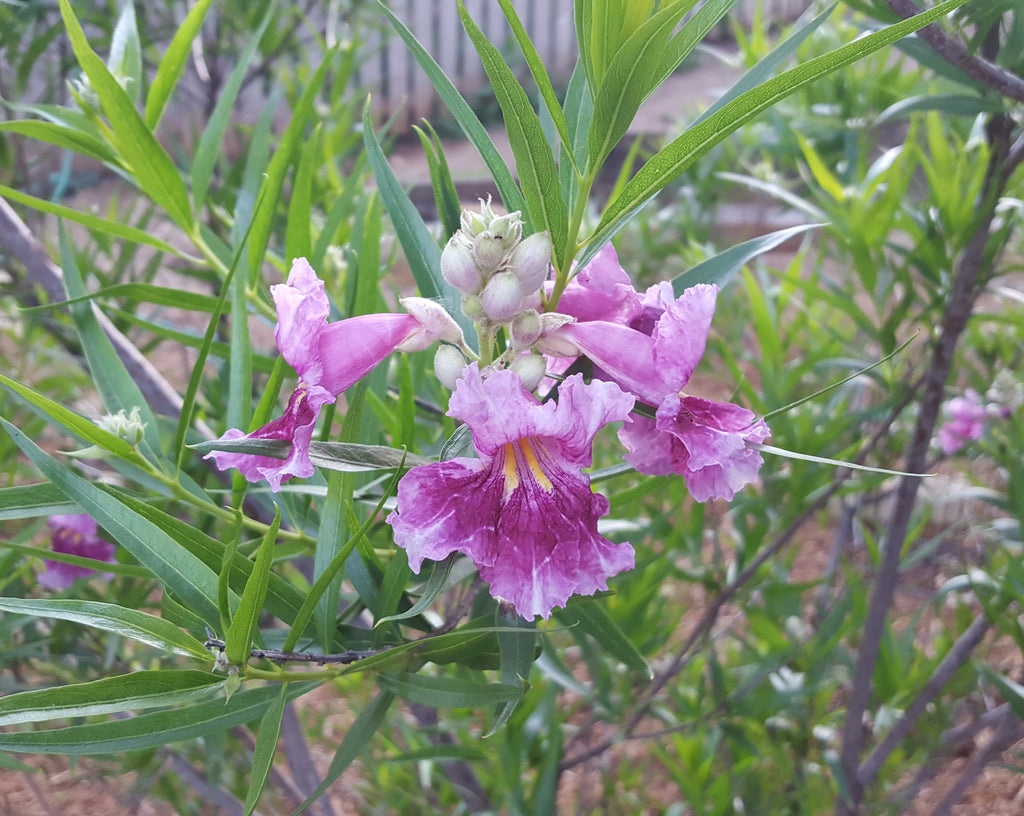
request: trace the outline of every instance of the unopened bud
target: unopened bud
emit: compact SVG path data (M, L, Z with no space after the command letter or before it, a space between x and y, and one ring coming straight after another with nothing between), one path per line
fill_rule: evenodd
M400 298L400 304L420 323L420 328L408 336L403 342L396 346L396 350L402 352L420 351L439 341L458 343L463 341L462 331L450 314L439 304L426 298L414 297Z
M455 389L456 382L466 366L466 362L461 352L456 347L449 345L441 345L435 354L434 365L435 374L444 386L451 390Z
M487 317L495 321L504 321L513 317L521 310L522 292L518 278L512 272L504 272L494 275L485 287L481 295L481 301Z
M440 262L442 275L448 283L463 293L472 294L479 292L483 284L482 275L474 260L473 253L470 248L459 236L453 236L446 245L442 253Z
M489 231L500 240L505 251L512 250L520 241L522 234L522 222L519 211L495 218L489 226Z
M482 321L487 317L485 310L480 297L476 295L464 295L461 304L463 313L471 320L475 323Z
M548 276L552 243L547 232L532 234L518 244L513 251L510 260L510 267L520 280L522 291L526 293L532 293L539 290Z
M520 377L526 390L533 391L539 386L546 374L546 361L543 356L532 354L518 356L508 367Z
M146 425L141 419L140 408L136 406L132 408L129 415L123 409L114 414L105 415L97 421L97 425L107 431L114 434L134 447L142 441Z
M503 246L501 237L490 231L485 231L476 237L473 243L473 253L476 263L481 271L487 275L492 274L500 268L504 261L506 252Z
M518 349L524 349L530 347L539 337L541 333L541 322L538 313L532 309L520 313L515 317L510 326L510 332L514 347Z

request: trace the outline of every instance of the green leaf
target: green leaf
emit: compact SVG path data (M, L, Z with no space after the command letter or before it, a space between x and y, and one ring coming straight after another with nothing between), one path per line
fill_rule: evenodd
M386 713L396 697L391 693L384 690L364 708L348 730L338 748L324 779L302 804L293 812L292 816L299 814L320 797L342 774L363 751L384 720Z
M259 27L246 47L239 56L230 76L221 89L216 104L195 150L191 172L193 194L197 211L201 209L206 199L213 170L220 153L220 147L230 119L231 113L248 69L271 18L275 16L277 3L270 2Z
M97 95L112 128L116 148L131 169L133 177L144 193L165 210L178 225L186 229L192 228L192 215L187 191L181 176L171 159L137 112L132 102L104 64L91 48L68 0L59 0L61 12L76 56Z
M564 113L559 103L549 76L541 58L519 18L510 0L499 0L503 12L515 36L547 110L562 142L562 146L567 149L567 156L571 165L575 165L573 145Z
M721 285L725 283L753 258L771 250L791 239L810 230L826 226L825 224L806 224L776 231L734 246L700 263L673 279L672 283L674 292L678 297L688 288L700 283L713 283Z
M249 243L250 285L255 285L268 247L276 207L272 205L281 198L286 173L296 150L304 140L306 127L314 112L314 104L338 52L336 49L329 49L325 54L323 60L310 79L296 105L291 119L267 168L261 195L272 204L258 209L254 215Z
M257 554L254 565L225 638L225 656L231 665L243 665L248 662L254 635L257 629L267 592L276 541L281 521L280 507L275 507L275 519L264 536Z
M369 164L377 182L378 189L395 229L421 297L440 301L446 310L459 324L469 343L476 335L473 326L461 310L461 295L442 278L440 267L441 250L414 206L405 193L387 162L378 140L374 132L368 103L363 113L363 135Z
M419 127L412 127L420 139L426 159L437 211L444 228L443 237L445 241L460 228L461 218L461 206L458 193L445 158L441 141L436 132L429 123L424 123L430 135Z
M535 648L537 639L536 622L517 615L502 619L499 610L497 623L503 629L497 635L500 654L502 683L524 688L535 658ZM484 737L490 737L503 727L517 707L519 699L504 703Z
M554 610L559 621L593 637L604 650L630 668L652 678L653 674L642 654L609 614L600 600L592 598L581 598L567 608Z
M285 262L290 264L293 259L301 257L308 259L312 253L311 225L312 221L312 195L315 165L320 157L319 147L322 129L319 123L315 126L311 137L300 153L299 159L288 207L285 244Z
M0 196L33 208L39 211L78 223L88 228L136 243L143 244L178 257L192 261L197 260L146 232L120 223L103 219L90 213L80 212L67 207L25 194L12 188L0 184Z
M216 305L217 298L192 291L163 287L147 283L133 283L116 284L66 300L23 309L22 311L29 312L41 311L68 306L86 301L91 301L103 298L115 298L122 297L134 302L142 302L194 311L212 312Z
M133 104L138 102L142 88L142 58L134 2L130 0L123 5L112 35L110 50L107 62L107 66L111 74L124 82Z
M967 0L948 0L943 3L909 19L868 35L819 57L812 59L793 68L732 100L711 116L689 129L646 162L617 198L609 204L595 232L588 240L588 250L578 262L583 264L667 184L723 139L743 124L797 90L888 45L942 17Z
M520 184L527 206L524 221L528 231L548 231L551 237L555 262L560 269L567 265L567 260L575 251L576 235L568 235L568 212L561 194L557 167L539 119L525 91L496 48L476 25L466 9L463 0L458 0L459 15L468 34L482 61L496 98L502 110L505 126L514 155Z
M394 14L382 0L377 0L377 7L388 19L428 77L439 96L466 136L476 149L490 172L503 203L508 211L526 211L526 205L510 171L477 116L443 71L410 31Z
M426 611L437 599L447 587L452 568L458 556L453 554L444 560L435 564L429 578L424 586L420 599L406 611L381 618L374 623L375 629L383 624L415 617Z
M49 754L87 755L125 752L150 748L184 740L199 738L215 732L222 732L260 717L281 691L275 684L236 693L227 701L216 699L163 711L146 713L132 718L45 730L0 733L0 750ZM288 699L294 699L318 686L317 682L289 683L287 690Z
M213 0L197 0L175 33L173 38L160 62L146 101L145 112L145 125L153 131L157 128L167 103L183 72L187 61L191 54L192 47Z
M77 505L69 500L55 485L47 482L35 484L22 485L0 489L0 521L6 520L75 513L78 509Z
M514 685L473 681L450 677L437 677L404 673L398 675L382 674L378 678L382 688L410 702L437 708L473 708L516 700L522 696L522 689Z
M141 611L101 602L70 600L48 600L0 598L0 610L16 614L70 621L139 641L168 652L203 659L209 659L209 653L202 642L170 622Z
M345 472L366 472L395 469L404 461L406 466L429 465L433 460L397 449L384 446L343 443L312 442L310 446L310 457L313 464L329 470ZM236 440L209 440L189 446L200 454L215 450L250 454L283 459L289 455L291 443L286 440L240 439Z
M281 731L284 712L287 701L288 684L281 684L280 693L261 718L257 733L257 737L253 752L252 767L244 808L244 816L251 816L258 803L269 776Z
M111 563L101 560L52 551L38 546L17 544L13 542L0 540L0 548L38 559L69 564L105 573L111 573L121 575L129 575L137 578L150 579L152 575L143 567L125 564ZM70 505L70 512L76 512L80 509L75 505Z
M169 537L163 530L127 508L113 496L59 464L45 453L17 428L1 417L0 422L30 460L69 497L73 499L140 562L151 570L155 577L209 623L214 624L219 620L216 605L216 575L200 561Z
M98 320L93 305L83 303L72 306L69 310L79 335L93 381L100 394L107 413L113 414L123 410L127 414L137 407L145 426L143 440L143 452L155 460L159 458L160 446L159 426L141 390L128 372ZM86 294L83 280L78 269L74 253L62 224L58 228L61 258L66 289L71 298L78 299Z
M900 118L906 117L915 112L935 110L947 115L975 117L982 113L998 113L1006 110L1002 97L993 97L989 98L978 96L947 94L932 94L908 97L895 103L881 113L875 121L876 125Z
M91 716L194 702L210 696L223 685L224 679L209 672L159 669L138 671L124 675L104 678L99 680L13 694L0 698L0 726L6 726L67 718Z
M61 147L104 163L116 164L117 157L107 144L88 133L56 123L36 120L15 120L0 123L0 132L11 132Z

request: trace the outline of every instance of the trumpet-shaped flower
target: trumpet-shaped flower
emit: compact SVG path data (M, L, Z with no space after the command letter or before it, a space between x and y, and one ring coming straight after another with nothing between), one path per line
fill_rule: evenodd
M88 514L73 514L50 516L49 524L53 531L51 543L51 548L54 552L88 558L109 563L113 562L115 549L114 545L98 537L98 524ZM55 590L65 589L73 584L76 579L93 574L94 570L87 567L46 559L46 570L38 576L39 583L45 587Z
M944 410L949 419L938 429L938 440L945 454L950 456L962 449L967 442L980 440L984 434L987 412L977 391L968 388L963 396L954 397L945 403Z
M706 284L694 285L677 298L668 282L653 285L643 296L625 291L613 251L589 279L578 274L569 303L559 302L558 308L579 319L560 327L541 341L541 349L557 354L582 353L595 364L595 376L614 381L657 409L654 421L643 416L619 430L620 439L630 452L625 458L636 470L650 475L682 474L692 495L701 502L713 497L731 499L741 486L755 480L763 459L750 445L762 443L770 434L767 425L751 412L733 404L708 401L681 393L703 356L716 304L718 287ZM605 313L606 319L587 319L588 315Z
M303 257L294 261L287 283L270 287L278 315L275 337L283 357L296 371L300 379L283 415L249 434L231 428L220 438L225 441L247 438L291 441L288 458L283 459L217 450L207 455L222 469L235 466L251 482L265 477L275 492L288 477L311 477L314 469L309 457L311 439L320 410L374 368L394 351L419 351L439 340L457 343L462 341L461 329L440 305L422 298L406 298L401 301L409 313L363 315L328 324L330 308L323 284Z
M583 468L590 466L592 441L598 430L608 422L627 419L635 399L608 381L585 384L579 374L569 378L560 386L558 402L539 403L511 370L497 371L484 381L475 363L465 369L452 396L448 413L469 425L479 459L459 458L411 469L398 486L398 509L388 517L397 544L405 549L413 571L418 573L425 559L438 561L459 550L472 559L495 596L509 600L523 617L549 616L553 607L563 606L572 594L590 594L607 588L607 578L634 566L634 552L628 544L614 544L597 533L597 521L610 509L606 497L593 492Z

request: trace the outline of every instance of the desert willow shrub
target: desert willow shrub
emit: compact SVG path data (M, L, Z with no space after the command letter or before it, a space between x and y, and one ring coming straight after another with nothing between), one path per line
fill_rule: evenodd
M0 724L52 723L0 733L4 751L103 755L201 738L227 747L226 731L257 722L251 767L232 788L251 814L263 793L291 701L328 682L360 705L323 780L302 791L312 803L365 748L376 732L402 731L393 704L401 698L419 718L432 708L475 711L458 757L478 757L470 744L486 731L532 779L531 808L550 813L559 775L562 719L551 691L531 696L533 670L577 689L544 621L553 616L580 645L603 695L620 664L643 693L625 725L632 729L679 667L672 665L645 686L651 645L626 610L649 614L667 562L620 539L640 518L608 518L615 503L659 487L679 505L687 494L698 539L703 501L733 498L758 477L770 426L752 410L692 393L690 380L704 355L720 285L753 256L809 229L803 226L768 235L639 292L609 243L664 187L733 131L786 95L948 14L961 0L951 0L773 75L824 17L813 19L600 203L591 189L642 103L725 15L730 3L577 2L573 12L580 58L561 102L511 2L499 2L537 92L540 110L461 2L459 14L501 106L516 166L513 174L468 106L413 35L384 3L370 6L410 49L488 168L501 203L459 212L440 141L423 134L444 233L440 238L425 224L390 170L366 108L359 150L347 141L355 105L343 92L358 55L336 31L319 43L322 60L297 83L283 77L293 116L278 140L272 136L272 104L261 114L245 157L232 166L219 155L232 106L263 39L272 35L280 10L267 4L183 172L155 134L212 3L194 5L150 77L132 61L129 83L121 57L140 42L130 4L118 24L120 46L104 63L66 0L61 15L80 73L71 108L38 108L7 128L99 160L135 186L153 209L134 225L0 187L9 200L87 227L102 246L137 243L212 288L208 295L137 283L89 293L97 253L79 248L71 231L58 227L59 270L5 204L20 261L56 302L63 298L105 415L92 421L20 378L0 375L6 390L83 446L71 457L45 449L20 427L21 407L2 420L11 441L45 481L2 489L8 519L54 517L53 528L83 541L79 552L34 550L24 539L7 543L8 563L20 565L0 606L20 627L45 618L118 635L118 671L90 662L90 676L5 697L0 704ZM136 346L139 327L197 351L187 382L173 386ZM384 208L419 290L395 308L382 295ZM116 307L119 302L175 305L202 319L206 332L191 335ZM39 557L90 569L55 598L35 577ZM551 723L538 767L521 735L537 714ZM272 320L279 357L260 353L248 329ZM485 789L485 798L527 805L517 778ZM178 233L166 243L146 227L154 211ZM299 377L279 417L272 418L290 368ZM378 192L366 194L361 173L371 168ZM352 151L343 177L335 161L342 147ZM619 486L610 498L593 487L599 481Z

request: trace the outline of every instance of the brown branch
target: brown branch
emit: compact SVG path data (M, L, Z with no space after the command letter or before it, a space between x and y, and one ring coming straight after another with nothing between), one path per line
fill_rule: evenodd
M1019 102L1024 102L1024 79L994 63L979 56L971 55L962 41L946 33L937 22L918 31L917 35L930 46L940 57L972 78L1003 95ZM913 0L887 0L889 6L896 14L905 19L915 16L922 11Z
M319 665L336 664L347 665L390 650L387 648L372 650L347 650L341 653L331 654L322 654L306 652L291 652L275 649L266 650L254 648L250 650L250 657L257 659L266 659L279 664L291 662L308 663ZM222 653L225 648L225 641L209 637L204 643L204 647L211 650L215 649Z
M953 806L960 802L964 794L981 774L989 763L1017 742L1024 738L1024 727L1014 718L1008 718L1000 724L988 745L974 754L968 762L959 778L946 795L932 811L930 816L948 816Z

